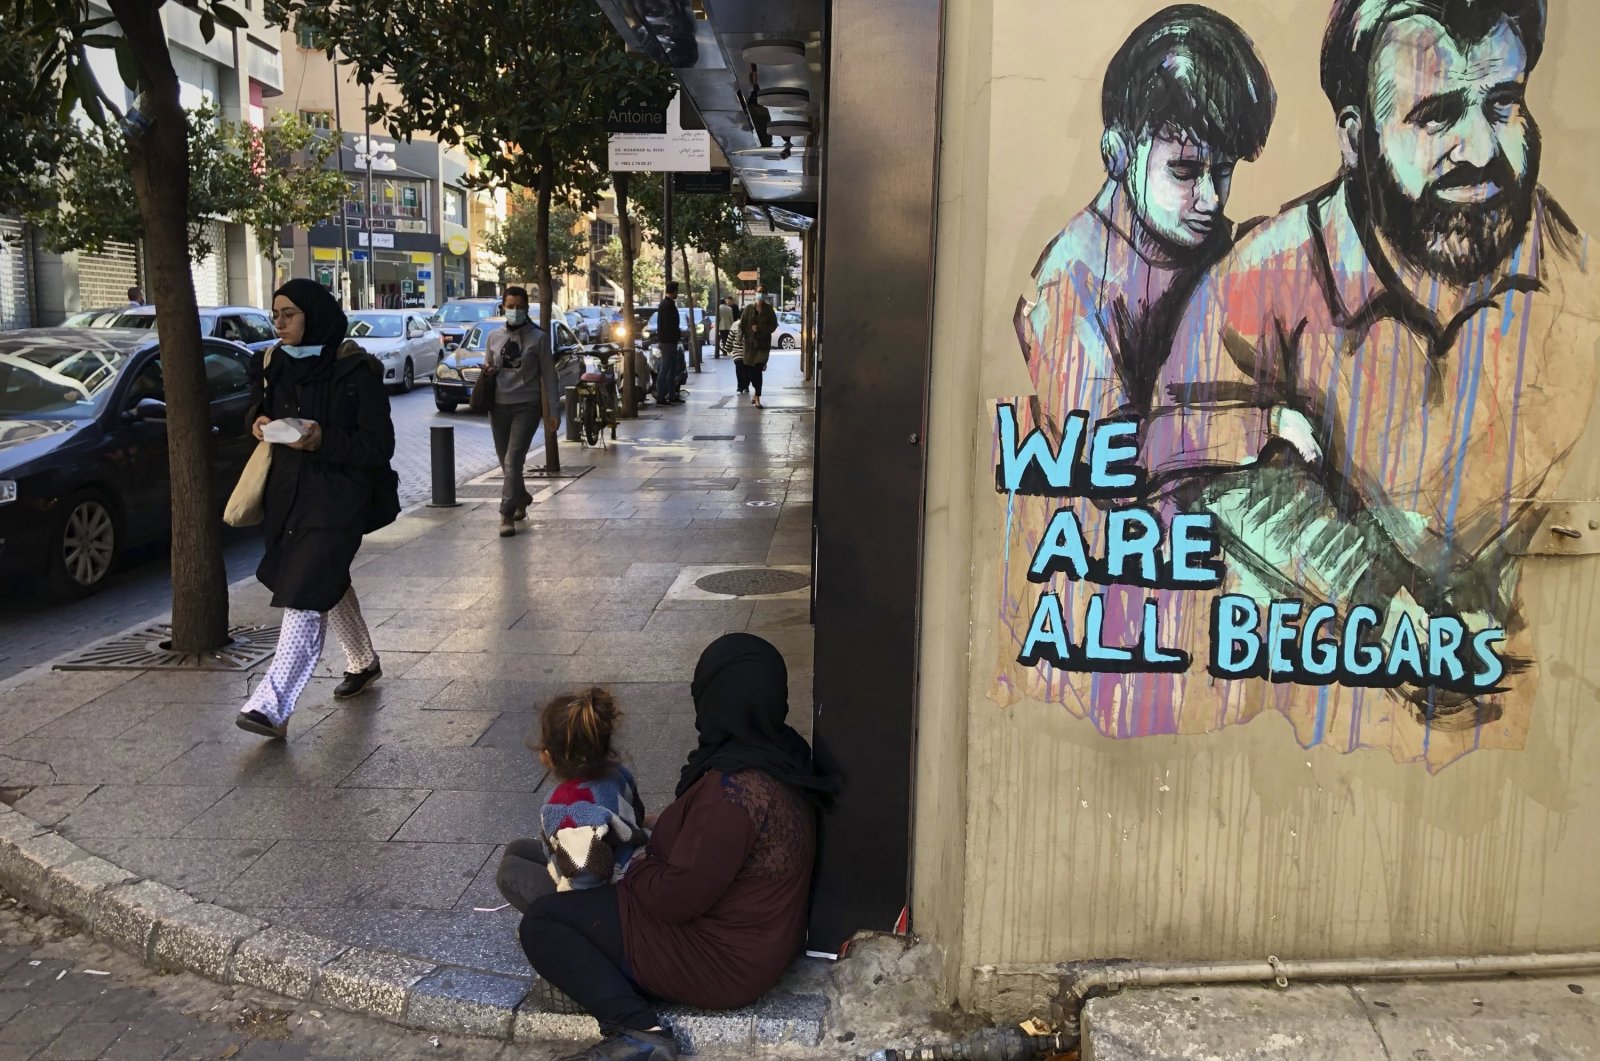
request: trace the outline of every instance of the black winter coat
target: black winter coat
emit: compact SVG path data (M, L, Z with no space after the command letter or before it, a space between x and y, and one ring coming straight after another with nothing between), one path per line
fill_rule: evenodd
M380 364L349 340L340 347L330 376L293 385L283 378L291 359L276 351L263 377L260 354L252 364L257 403L250 420L262 414L273 419L297 416L318 422L323 430L319 448L310 452L274 444L264 500L265 553L257 572L258 579L273 592L273 606L323 612L332 609L350 588L350 567L367 529L394 518L384 494L394 489L389 463L394 451L394 432Z

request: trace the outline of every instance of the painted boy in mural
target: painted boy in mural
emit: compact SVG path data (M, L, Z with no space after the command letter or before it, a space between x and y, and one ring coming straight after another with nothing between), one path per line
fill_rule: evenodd
M1217 515L1234 585L1262 601L1288 596L1371 607L1387 617L1380 644L1406 615L1422 629L1439 616L1461 621L1469 631L1504 629L1508 678L1500 689L1477 696L1425 686L1357 691L1344 716L1351 748L1363 742L1358 728L1397 701L1429 733L1457 732L1455 755L1476 745L1475 729L1517 711L1510 742L1519 744L1531 693L1530 655L1518 606L1520 564L1571 454L1595 400L1600 302L1587 239L1538 183L1542 141L1525 95L1545 42L1544 0L1336 0L1321 56L1321 82L1334 111L1343 164L1340 177L1252 231L1194 292L1156 385L1143 451L1151 471L1184 502ZM1293 409L1313 424L1321 458L1308 461L1273 441L1273 419ZM1285 709L1306 742L1322 739L1328 705L1303 698Z
M1092 203L1070 221L1045 250L1035 270L1037 298L1020 302L1015 321L1038 397L1033 413L1054 435L1064 412L1086 408L1102 416L1144 407L1153 371L1193 282L1232 244L1232 226L1224 214L1236 162L1255 159L1264 147L1273 118L1275 98L1268 74L1247 36L1232 21L1208 9L1188 4L1166 8L1135 29L1108 65L1102 94L1104 185Z
M1206 269L1229 249L1234 227L1225 214L1235 165L1260 155L1272 124L1276 101L1270 78L1250 39L1233 21L1207 8L1185 3L1163 9L1133 30L1106 68L1102 94L1104 183L1096 197L1048 245L1035 268L1036 296L1019 302L1014 324L1036 391L1018 410L1023 432L1036 425L1059 441L1063 416L1082 409L1095 419L1146 412L1151 386L1186 298ZM999 677L1002 699L1024 691L1046 698L1065 694L1047 667L1024 673L1013 664L1038 590L1011 561L1036 550L1057 506L1050 498L1018 496L1009 505L1000 620L1013 641ZM1125 635L1142 613L1144 594L1113 589L1106 624L1112 635ZM1127 698L1115 675L1100 675L1081 712L1108 717ZM1062 587L1067 613L1080 619L1091 594L1075 582ZM1078 517L1090 535L1099 532L1105 510L1082 500ZM1172 691L1153 680L1142 689L1147 700L1166 700L1170 721ZM1097 724L1109 730L1117 725L1098 716Z

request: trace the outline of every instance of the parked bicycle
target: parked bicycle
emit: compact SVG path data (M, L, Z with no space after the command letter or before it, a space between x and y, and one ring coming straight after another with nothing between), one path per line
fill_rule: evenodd
M580 439L587 447L602 444L602 433L609 427L611 441L617 438L619 395L617 374L611 360L619 355L616 351L602 349L585 356L586 368L572 392L572 407L568 409L571 422L576 425Z

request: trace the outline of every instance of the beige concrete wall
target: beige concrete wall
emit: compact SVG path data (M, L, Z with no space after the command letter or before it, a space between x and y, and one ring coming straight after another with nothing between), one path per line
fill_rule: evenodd
M1600 642L1595 605L1600 558L1528 560L1520 588L1538 679L1526 716L1493 747L1442 763L1411 762L1392 748L1304 747L1283 713L1266 709L1206 732L1113 739L1061 704L992 696L1002 646L996 616L1007 506L994 489L994 403L1033 392L1011 318L1042 249L1102 186L1100 87L1105 64L1132 28L1164 5L1153 1L948 0L938 260L939 303L932 392L914 890L916 927L947 953L949 983L971 997L976 968L1116 956L1152 959L1506 952L1600 946L1600 907L1591 896L1600 868ZM1237 220L1269 212L1331 179L1340 165L1332 111L1317 82L1317 58L1329 0L1213 0L1252 36L1277 85L1278 117L1262 159L1238 166L1229 214ZM1529 87L1529 104L1544 133L1542 182L1587 233L1600 231L1599 66L1600 4L1553 0L1548 45ZM1600 414L1590 409L1588 427L1546 498L1600 498ZM1584 349L1578 362L1591 372L1595 351Z

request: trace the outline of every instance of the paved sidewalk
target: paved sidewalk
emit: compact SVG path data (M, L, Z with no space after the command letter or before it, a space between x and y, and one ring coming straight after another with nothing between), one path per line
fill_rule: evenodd
M776 598L715 597L691 585L703 573L741 565L808 569L810 554L812 391L800 384L798 356L774 354L765 411L735 401L731 363L707 359L686 407L647 410L605 450L562 445L563 464L583 476L532 486L537 501L515 539L497 538L493 474L463 489L460 509L416 509L366 541L354 577L386 674L370 694L340 705L330 695L344 664L335 647L300 703L287 744L265 742L233 727L233 716L265 665L249 675L150 671L34 672L0 692L0 796L34 821L125 870L273 925L414 957L429 965L525 979L512 910L501 910L492 875L504 841L537 832L537 810L549 785L522 740L546 698L588 682L611 685L625 714L620 743L653 813L668 803L694 734L688 684L700 649L721 633L749 629L776 643L790 664L792 723L808 733L812 639L805 589ZM232 591L234 622L276 623L264 590L251 580Z

